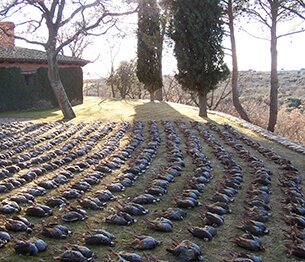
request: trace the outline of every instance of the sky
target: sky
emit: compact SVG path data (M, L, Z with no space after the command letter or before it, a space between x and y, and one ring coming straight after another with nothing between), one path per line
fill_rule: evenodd
M122 39L111 38L104 36L100 38L85 52L84 57L92 61L97 60L84 67L85 78L90 78L105 77L109 75L111 63L110 54L110 45L106 40L112 39L113 51L117 54L114 60L114 65L116 69L121 61L135 59L136 55L137 43L134 22L130 22L130 27L128 30L128 35ZM250 70L261 71L270 71L271 62L270 61L270 41L258 39L250 35L268 38L268 32L264 33L258 24L245 24L241 25L247 29L247 33L243 30L238 30L239 25L236 28L236 38L238 53L239 70L244 71ZM281 38L278 40L278 70L298 70L305 67L305 32ZM163 74L173 74L177 71L176 62L172 49L166 46L163 55ZM288 32L291 28L291 23L279 28L279 32ZM225 61L230 68L231 66L231 57L226 54ZM224 46L229 47L230 45L229 40L225 38ZM134 21L132 18L130 21Z
M118 23L118 28L120 28L120 35L126 35L123 37L117 37L118 31L111 31L106 35L99 36L94 38L93 44L88 47L83 54L83 58L92 61L83 68L85 79L105 77L110 74L111 62L111 56L110 51L111 49L114 57L114 66L116 69L121 61L136 59L137 42L136 35L136 15L135 14L125 18ZM236 36L239 70L246 71L244 70L270 71L270 42L265 40L258 39L250 35L250 34L266 38L268 37L268 31L264 33L259 24L251 23L247 21L241 21L236 27ZM305 32L297 34L279 39L278 46L278 70L298 70L305 67ZM177 70L176 65L176 60L173 54L173 50L165 45L165 49L163 53L163 74L169 74L173 75ZM294 23L290 22L283 25L279 23L279 33L291 31ZM225 60L230 69L231 66L231 57L226 55ZM17 45L22 46L29 47L29 45L19 41L15 41ZM229 47L230 45L228 39L225 39L224 46ZM242 30L237 30L242 26L248 33ZM38 48L33 45L29 48ZM305 27L305 21L301 26Z

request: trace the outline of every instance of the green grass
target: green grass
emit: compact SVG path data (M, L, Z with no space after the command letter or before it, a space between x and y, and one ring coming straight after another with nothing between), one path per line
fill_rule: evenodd
M129 250L128 245L131 240L131 233L143 233L152 235L164 243L155 250L148 252L165 261L177 261L164 249L169 246L173 237L178 240L189 239L202 246L204 256L211 262L221 261L231 250L242 251L228 240L236 234L242 234L236 227L240 222L243 211L243 201L246 195L246 189L252 180L251 169L246 162L237 156L236 152L222 141L215 132L210 131L233 156L243 169L245 176L243 188L236 197L235 203L232 204L232 214L225 217L225 224L218 229L218 234L213 241L206 243L192 237L187 231L188 224L201 225L200 214L205 211L201 208L187 211L188 215L185 221L175 223L174 232L169 234L157 233L146 228L145 223L141 217L135 225L128 227L110 226L103 223L104 217L116 207L116 202L110 203L105 211L99 212L89 211L90 216L88 220L68 225L73 231L72 236L66 240L57 241L46 239L50 247L48 252L42 253L37 258L17 256L13 251L13 243L9 243L1 252L0 261L41 261L53 261L52 257L58 254L69 243L84 244L83 237L92 228L104 228L117 235L117 244L114 251ZM209 115L209 119L198 118L198 109L171 103L163 103L140 100L101 100L87 97L84 104L74 107L77 117L70 122L74 123L95 121L99 120L105 122L111 121L154 120L181 120L185 121L196 120L203 123L210 121L220 124L229 123L248 137L275 151L286 158L291 160L302 174L305 170L304 156L273 142L268 140L249 130L241 127L235 123L219 116ZM264 161L264 165L271 169L274 175L272 185L272 201L274 218L267 224L271 231L270 236L262 237L267 249L266 253L259 253L267 262L298 261L293 258L288 260L284 253L284 244L288 241L283 238L281 230L285 225L281 218L283 213L279 202L283 196L277 184L277 175L280 171L274 163L269 161L252 149L247 147L251 152ZM186 166L182 173L182 176L177 178L175 184L170 185L168 194L164 196L159 204L148 206L150 213L147 217L154 218L155 213L173 205L173 196L181 191L184 185L186 176L192 174L194 167L185 149L185 140L182 133L178 132L181 139L181 149L185 158ZM161 133L162 143L150 167L134 186L117 196L122 200L143 192L147 183L158 170L160 166L166 164L166 158L165 135L162 127L159 123ZM201 139L202 148L212 163L214 178L206 188L200 199L202 203L207 201L221 182L224 172L223 168L214 156L210 147ZM62 116L61 111L55 110L31 111L19 113L1 113L0 117L27 118L37 122L49 122L61 120ZM39 232L43 223L60 221L61 211L55 210L54 215L45 219L29 219L37 224L34 235L40 237ZM115 179L121 170L117 170L112 175L107 177L100 185L93 187L93 192L87 193L90 195ZM96 261L102 261L108 251L106 247L93 247L92 249L97 252L99 259ZM48 192L48 196L59 195L63 188ZM104 138L92 151L98 151L105 140ZM15 239L21 237L27 239L25 234L14 234ZM39 197L37 202L44 203L45 197ZM122 146L128 141L126 136L121 141ZM76 176L73 182L80 180L82 176ZM7 195L1 195L1 200L14 192ZM145 131L145 139L147 139L147 131ZM64 187L69 188L69 184Z
M187 108L182 105L162 102L163 103L158 102L152 103L146 100L104 100L90 97L86 97L82 105L74 106L73 108L77 117L71 121L75 123L80 122L97 121L95 120L107 121L111 120L116 121L130 121L134 119L143 120L156 119L154 120L167 119L171 120L174 119L186 118L199 119L197 116L197 110ZM38 122L44 121L42 122L59 121L64 117L59 109L50 109L48 110L41 110L17 112L0 113L0 117L25 118L31 119Z

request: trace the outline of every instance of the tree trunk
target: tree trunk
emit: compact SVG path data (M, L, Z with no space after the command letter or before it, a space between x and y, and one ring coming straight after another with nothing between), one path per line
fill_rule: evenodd
M205 92L203 92L198 94L199 96L199 116L202 117L207 117L207 93Z
M150 101L153 102L154 102L155 98L155 91L149 91L150 95Z
M64 116L64 119L72 119L76 117L70 102L60 79L58 63L57 64L57 59L55 54L55 50L54 51L50 48L47 49L48 65L48 78L50 82L50 84L57 99L60 108Z
M278 57L277 52L277 26L278 8L278 4L276 0L275 2L271 3L271 15L272 19L271 34L271 49L270 47L271 55L271 61L270 90L270 105L269 118L268 127L267 129L272 132L274 132L276 123L277 122L278 106L278 88L279 86L277 68L277 61Z
M114 81L113 77L114 75L114 71L113 66L111 66L111 70L110 81L111 90L112 94L112 98L116 98L115 90L114 85Z
M232 0L228 0L228 11L229 23L230 35L232 54L232 77L231 81L232 85L232 96L233 104L236 110L242 119L246 120L246 121L250 122L250 120L248 116L239 99L238 84L238 63L237 56L236 43L234 25L233 7Z
M156 90L155 93L155 99L161 102L163 101L163 92L161 91L163 91L161 87L160 89Z

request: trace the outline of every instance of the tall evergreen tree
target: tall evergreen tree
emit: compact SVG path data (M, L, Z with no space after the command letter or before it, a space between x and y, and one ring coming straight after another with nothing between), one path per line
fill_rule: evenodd
M177 79L184 89L190 90L198 93L199 99L199 115L207 118L207 96L208 92L216 88L218 82L225 79L229 73L228 67L223 63L224 52L221 44L224 32L221 18L222 14L222 10L220 6L219 0L176 0L172 2L172 10L173 16L170 35L175 42L174 52L177 59L178 70Z
M137 75L139 79L144 85L145 89L149 90L151 102L155 100L154 95L155 91L162 88L162 70L161 65L162 57L161 59L162 52L160 52L161 41L160 28L160 11L156 0L139 0L138 19L138 50Z

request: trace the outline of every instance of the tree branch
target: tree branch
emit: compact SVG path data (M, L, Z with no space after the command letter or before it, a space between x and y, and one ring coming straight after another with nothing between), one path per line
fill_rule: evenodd
M295 31L284 34L279 35L277 38L279 39L279 38L287 36L296 34L300 33L305 32L305 28L302 28L302 29Z
M241 28L242 32L243 31L252 37L253 37L257 39L268 41L270 41L270 39L257 36L252 34L245 30L246 29Z

